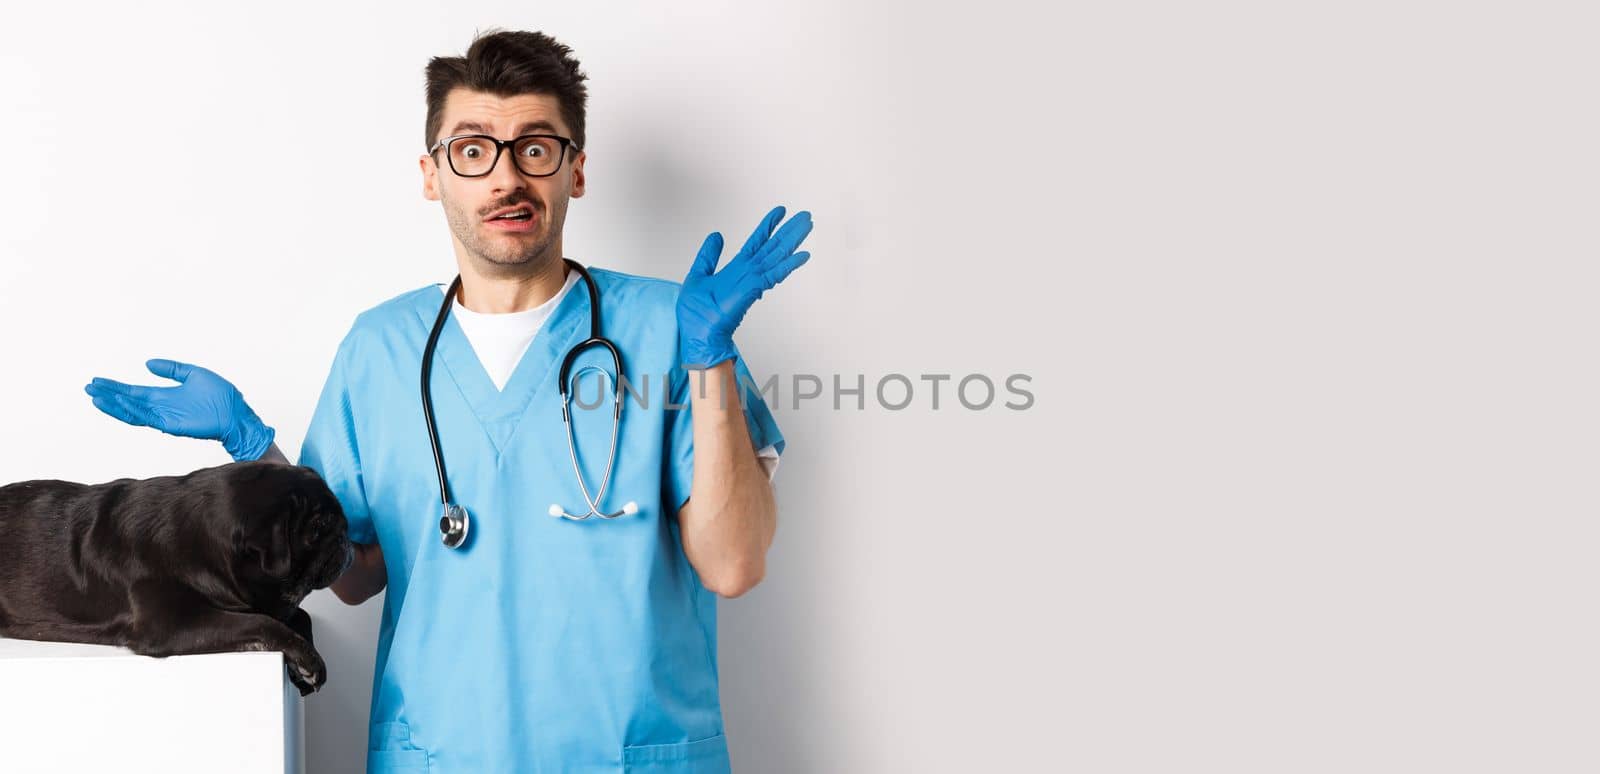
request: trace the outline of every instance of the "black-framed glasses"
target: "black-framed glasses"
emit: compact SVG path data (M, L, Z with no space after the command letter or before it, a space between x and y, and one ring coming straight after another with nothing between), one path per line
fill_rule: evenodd
M427 151L430 156L441 147L445 148L447 161L454 174L463 177L482 177L492 172L503 149L512 150L514 162L520 171L528 176L541 177L553 175L560 167L572 140L558 135L542 134L523 135L511 140L502 140L486 135L474 134L448 136L440 139Z

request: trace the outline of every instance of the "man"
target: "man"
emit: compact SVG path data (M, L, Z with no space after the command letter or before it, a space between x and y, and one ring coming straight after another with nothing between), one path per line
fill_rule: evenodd
M761 580L776 518L769 473L785 443L760 395L737 387L736 374L749 378L731 336L753 301L808 259L796 249L812 227L805 211L778 227L785 211L773 209L721 271L721 235L708 235L683 284L592 268L606 335L620 350L627 385L614 465L601 455L612 437L612 360L592 348L577 359L574 380L570 452L557 373L567 351L590 336L592 298L579 273L563 262L562 230L569 200L584 195L586 79L567 47L538 32L497 32L476 38L464 58L434 58L427 67L427 151L420 159L424 196L441 202L452 234L461 285L439 332L428 385L451 502L467 508L468 530L457 548L441 532L441 493L418 387L422 355L448 289L431 284L362 312L341 343L302 448L300 462L317 470L340 499L359 551L332 591L354 605L387 588L374 679L367 766L370 772L727 772L716 668L716 595L738 597ZM125 421L183 435L219 439L236 459L286 459L272 443L273 435L226 380L203 368L153 359L151 372L184 382L179 387L138 387L97 379L87 387L97 407ZM591 492L598 510L615 513L630 499L637 508L614 518L551 518L550 507L583 516Z

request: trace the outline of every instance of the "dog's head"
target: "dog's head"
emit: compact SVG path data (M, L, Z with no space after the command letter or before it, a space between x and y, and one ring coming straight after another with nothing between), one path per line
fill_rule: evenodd
M341 505L319 475L312 468L262 462L236 463L234 495L237 518L234 533L236 571L244 586L252 591L252 602L267 609L282 606L295 607L313 590L327 587L347 569L354 555Z

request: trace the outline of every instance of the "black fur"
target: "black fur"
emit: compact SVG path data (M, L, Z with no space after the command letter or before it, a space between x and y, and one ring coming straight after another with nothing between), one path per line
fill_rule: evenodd
M266 462L244 462L203 469L184 475L90 485L56 480L27 481L0 487L0 637L119 645L150 656L237 651L282 651L292 680L304 696L325 683L326 667L310 641L310 618L298 605L314 589L329 586L348 564L352 551L341 506L317 473L310 468Z

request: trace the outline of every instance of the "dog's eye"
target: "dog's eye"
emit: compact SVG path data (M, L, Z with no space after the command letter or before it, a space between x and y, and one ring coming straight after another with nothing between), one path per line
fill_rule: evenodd
M333 520L328 512L319 509L305 522L305 526L302 532L304 541L308 544L316 542L326 536L333 528Z

